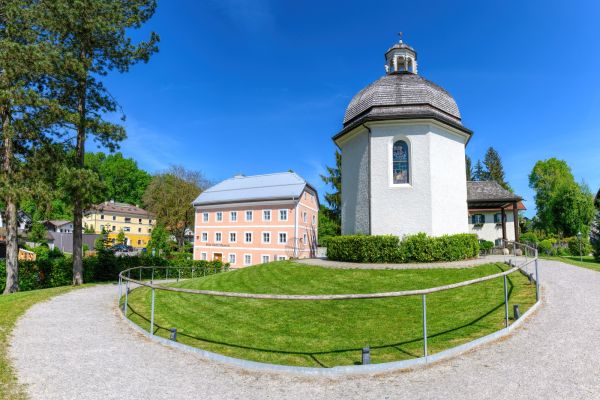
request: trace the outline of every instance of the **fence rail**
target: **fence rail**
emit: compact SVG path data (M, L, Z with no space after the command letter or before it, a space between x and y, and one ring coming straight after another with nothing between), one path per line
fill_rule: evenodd
M118 301L121 302L123 281L125 286L125 296L122 311L127 319L128 296L130 289L130 284L151 288L151 313L149 333L154 336L155 292L157 290L206 296L231 297L237 298L294 301L325 301L387 298L413 296L421 296L422 306L423 338L423 355L426 359L428 355L427 314L427 295L435 293L473 285L499 278L503 278L503 288L505 316L505 328L508 329L509 323L509 314L507 276L517 271L523 272L536 286L536 305L540 299L540 290L538 260L538 250L528 245L511 241L502 243L508 251L507 257L514 256L514 264L510 258L509 264L511 268L503 272L479 278L447 285L424 289L391 292L326 295L295 295L228 292L170 287L154 283L156 270L166 269L165 279L169 279L169 270L177 270L177 275L173 279L177 280L181 279L181 271L190 272L191 278L195 276L194 272L200 268L192 267L154 267L150 266L136 267L122 271L119 275ZM142 280L143 270L151 270L150 282ZM137 271L140 279L130 278ZM214 273L227 272L226 268L221 271L215 269ZM520 257L525 261L519 262ZM533 271L529 270L533 265Z

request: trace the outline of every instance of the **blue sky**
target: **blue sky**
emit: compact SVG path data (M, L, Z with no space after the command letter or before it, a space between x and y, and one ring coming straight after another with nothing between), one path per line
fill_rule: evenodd
M384 53L398 38L396 33L403 30L405 41L418 51L419 74L447 89L457 100L465 125L475 132L466 152L474 159L482 158L488 146L494 146L502 157L509 182L526 200L531 214L534 199L526 178L537 160L555 157L567 160L578 180L585 180L595 192L600 186L599 118L600 114L600 2L590 1L315 1L224 0L174 1L160 0L156 15L134 38L141 38L153 29L161 35L160 52L147 64L135 65L128 74L110 74L105 83L124 109L128 136L120 150L150 172L165 170L171 163L202 171L214 182L238 173L253 174L294 170L316 186L322 195L326 189L318 178L325 165L332 165L335 147L330 138L340 129L345 108L354 94L384 73Z

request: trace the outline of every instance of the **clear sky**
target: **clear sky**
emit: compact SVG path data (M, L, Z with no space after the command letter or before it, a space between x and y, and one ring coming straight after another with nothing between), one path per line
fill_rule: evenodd
M404 31L404 41L418 50L419 74L447 89L458 102L464 125L476 132L466 150L474 162L483 156L487 147L494 146L501 154L509 183L525 198L531 214L534 204L527 178L536 160L554 157L565 159L572 168L577 180L585 180L595 193L600 186L600 1L412 1L160 0L157 14L134 38L153 30L161 35L160 52L147 64L135 65L128 74L111 74L105 82L126 113L128 139L122 143L121 151L151 172L163 170L173 163L204 172L209 179L219 181L238 173L253 174L295 170L323 193L326 189L318 178L325 165L332 165L335 147L330 137L340 130L345 109L354 94L384 74L384 52L398 40L397 31Z

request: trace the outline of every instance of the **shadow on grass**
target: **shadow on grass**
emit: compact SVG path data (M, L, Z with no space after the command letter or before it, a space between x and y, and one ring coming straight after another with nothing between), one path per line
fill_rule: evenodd
M177 332L177 336L187 338L194 341L219 345L227 347L266 353L288 355L304 356L310 358L320 367L327 368L332 367L318 358L320 356L343 353L356 352L360 355L363 348L348 348L332 350L311 352L295 351L285 351L273 349L253 347L186 334L182 332ZM456 332L476 324L500 309L504 308L504 301L501 302L472 320L459 326L432 334L428 334L428 339L430 339ZM418 337L398 342L370 347L371 350L386 349L393 349L412 358L422 357L422 354L417 354L406 350L401 347L417 343L423 342L423 337ZM159 325L155 323L154 335L163 333L167 338L171 328ZM149 324L150 320L130 306L129 302L128 307L131 313ZM508 293L509 300L514 288L511 278L507 275Z

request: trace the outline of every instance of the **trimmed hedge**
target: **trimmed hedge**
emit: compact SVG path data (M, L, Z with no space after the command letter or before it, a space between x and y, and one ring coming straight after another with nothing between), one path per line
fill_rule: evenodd
M219 261L195 261L181 257L169 259L161 257L153 257L149 255L116 257L111 251L99 251L97 255L83 258L84 274L84 282L93 282L114 281L118 279L119 272L133 267L144 266L196 267L199 271L195 272L197 276L222 272L227 265ZM37 261L19 261L19 286L21 291L31 290L70 285L72 284L72 258L57 250L50 250L44 247L39 247L35 249ZM6 279L6 269L4 260L0 260L0 293L4 290ZM157 270L155 274L157 278L165 275L165 271ZM150 271L144 271L142 278L149 279ZM189 271L186 275L190 275Z
M475 234L464 234L446 235L438 237L429 237L423 232L415 235L406 235L401 242L398 237L390 235L350 235L334 237L328 240L327 255L330 260L364 263L391 263L424 262L455 261L478 257L479 251L479 240Z

